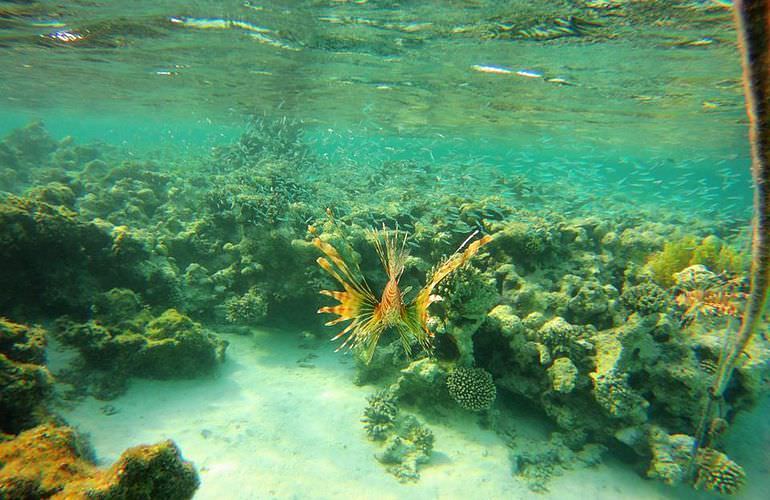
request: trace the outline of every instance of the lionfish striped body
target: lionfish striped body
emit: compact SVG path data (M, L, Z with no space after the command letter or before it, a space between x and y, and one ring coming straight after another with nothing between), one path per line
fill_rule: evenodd
M684 290L677 294L675 298L676 303L683 309L681 316L685 324L688 324L702 316L709 317L739 317L741 310L741 301L746 295L740 292L721 289L693 289L691 290Z
M407 235L399 236L399 231L386 231L384 227L382 231L371 231L377 253L388 276L388 280L379 299L374 294L358 270L351 270L333 246L316 238L312 242L326 255L317 259L318 264L342 285L344 291L321 290L321 294L332 297L338 301L338 305L321 307L317 312L334 314L338 317L328 322L327 326L346 321L351 322L332 339L346 338L338 349L363 347L366 363L371 360L381 335L390 327L396 330L406 353L410 356L413 339L426 349L430 347L433 334L428 327L428 306L441 298L432 293L434 289L446 276L463 265L477 253L480 248L491 240L491 236L487 235L469 244L464 251L459 250L442 263L429 278L427 283L417 294L413 301L407 304L404 299L405 292L400 289L399 282L403 273L408 252L406 247Z

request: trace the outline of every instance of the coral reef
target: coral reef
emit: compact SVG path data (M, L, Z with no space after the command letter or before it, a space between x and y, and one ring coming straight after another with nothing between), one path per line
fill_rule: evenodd
M0 141L0 189L9 191L0 204L0 314L19 320L58 321L58 335L81 352L85 369L71 375L102 397L115 397L132 376L194 376L216 366L225 348L206 328L223 321L271 324L283 319L295 330L323 331L314 313L322 304L316 294L332 282L315 263L314 237L335 247L375 290L386 285L368 230L386 225L410 233L399 287L407 304L432 272L430 264L455 251L474 230L495 236L484 253L436 287L443 300L429 305L427 326L435 336L431 352L410 359L395 335L385 333L369 364L356 353L356 384L373 383L390 391L373 397L364 415L365 432L387 450L379 456L395 473L410 479L428 455L427 436L404 423L409 411L440 415L467 409L496 408L480 413L483 419L515 402L543 412L570 442L554 450L513 457L516 469L538 489L547 487L547 478L579 461L578 450L601 443L633 453L651 476L672 484L697 480L699 486L725 492L743 480L738 468L716 451L701 458L715 470L688 478L684 459L716 372L733 311L743 305L745 260L734 220L717 214L711 217L625 202L621 194L602 200L556 178L548 182L496 168L405 160L346 161L356 173L340 183L340 165L312 153L297 122L256 116L239 139L218 149L209 157L144 161L102 145L77 145L73 139L53 140L39 123L16 131ZM722 405L721 431L767 390L768 339L756 335L739 362ZM20 340L8 355L3 344L3 376L21 365L33 372L42 360L15 358ZM37 401L46 392L43 373L37 370L29 399L20 394L11 401ZM31 419L8 427L15 431L40 422L30 406ZM478 387L457 381L479 369Z
M472 368L458 367L448 375L446 382L450 396L462 407L467 410L478 411L489 409L496 399L496 389L491 374L482 368Z
M138 446L125 451L114 465L105 471L98 470L89 460L82 441L72 428L50 425L42 425L23 432L14 439L0 443L0 495L4 498L57 498L78 499L163 498L181 500L191 498L199 484L199 479L192 465L182 459L179 451L172 441L146 446Z

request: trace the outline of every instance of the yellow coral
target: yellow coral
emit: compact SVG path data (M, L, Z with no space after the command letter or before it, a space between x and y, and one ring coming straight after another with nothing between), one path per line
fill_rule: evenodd
M693 252L698 243L694 236L687 236L677 241L666 242L662 251L655 254L648 260L648 265L653 274L654 280L666 288L674 285L673 274L683 269L689 265L692 258Z
M689 266L700 264L717 273L740 274L745 270L747 260L745 255L735 250L715 235L708 236L699 242L695 236L687 235L678 240L667 242L664 246L663 250L652 255L648 261L648 266L651 271L656 282L668 288L674 284L673 274Z

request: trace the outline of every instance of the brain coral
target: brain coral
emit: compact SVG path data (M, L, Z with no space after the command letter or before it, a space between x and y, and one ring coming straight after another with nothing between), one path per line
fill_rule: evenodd
M450 396L462 407L469 410L478 411L490 408L496 397L496 389L491 374L485 370L480 368L467 368L461 367L456 369L448 376L447 383Z

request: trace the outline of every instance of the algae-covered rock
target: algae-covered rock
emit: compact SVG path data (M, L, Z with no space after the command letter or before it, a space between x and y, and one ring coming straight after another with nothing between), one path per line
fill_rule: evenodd
M85 316L97 293L117 286L140 288L144 278L136 267L145 257L141 245L132 253L116 252L116 241L111 233L94 223L84 223L78 220L76 213L66 207L9 195L0 201L0 274L0 310L8 312L17 311L36 314L59 314L66 313ZM124 236L121 248L126 248L136 243L131 236Z
M429 407L447 403L447 395L446 386L448 373L445 367L434 359L430 358L423 358L412 362L406 367L401 370L398 378L391 386L391 390L405 403Z
M182 377L194 377L210 371L224 360L224 355L227 343L206 330L199 324L174 309L170 309L148 323L144 332L147 342L137 359L136 374L143 373L151 377L163 378Z
M571 359L563 357L556 359L548 370L548 374L553 385L553 389L557 392L564 393L570 393L575 387L578 371L574 364L569 360Z
M41 328L17 324L0 317L0 433L14 434L38 424L47 418L47 400L52 392L52 378L45 365L45 331Z
M692 453L694 440L691 436L680 434L670 435L658 427L651 427L649 433L649 440L652 457L647 473L648 477L657 479L671 485L677 484L687 479L687 469Z
M89 461L85 444L72 428L49 425L42 425L24 432L14 439L0 443L0 495L4 498L118 499L160 498L178 500L191 498L199 484L199 479L191 463L183 460L176 445L170 440L154 445L134 447L124 452L115 464L106 471L99 470Z
M137 310L131 294L113 290L107 294L117 309L100 313L99 319L81 323L64 318L57 321L57 334L63 342L77 348L90 368L107 371L115 380L133 376L156 378L190 378L208 373L223 361L227 343L175 309L169 309L155 318L143 307L135 316L121 316Z

